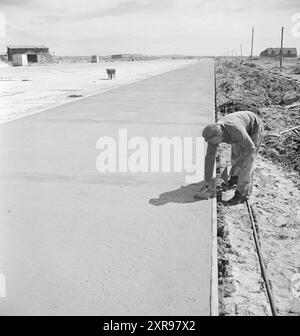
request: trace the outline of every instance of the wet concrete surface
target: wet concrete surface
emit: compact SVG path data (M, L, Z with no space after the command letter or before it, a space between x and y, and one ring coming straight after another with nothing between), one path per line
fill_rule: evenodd
M193 65L144 80L133 84L62 106L0 126L0 271L6 278L6 298L0 298L0 315L10 315L210 315L211 273L211 200L195 201L193 197L196 187L186 185L184 173L134 173L130 172L110 173L99 173L96 168L96 161L101 151L95 147L99 137L108 136L118 139L119 129L126 129L129 137L141 136L150 142L151 137L199 137L205 124L214 120L214 94L213 61L203 60ZM164 193L167 197L164 202L156 202Z

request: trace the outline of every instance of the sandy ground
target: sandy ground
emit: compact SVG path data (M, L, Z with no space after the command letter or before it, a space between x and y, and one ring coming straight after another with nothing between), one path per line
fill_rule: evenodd
M0 68L0 124L9 121L23 117L77 99L102 92L169 71L188 65L196 61L194 60L151 60L149 61L123 62L81 63L46 65L38 65L22 67L18 67ZM116 68L116 78L112 80L107 80L106 68ZM70 95L75 95L80 97L71 98Z
M219 239L219 258L226 260L226 272L220 274L220 278L219 282L221 286L220 291L221 296L220 305L220 310L222 315L254 316L260 316L271 315L266 293L260 272L260 267L255 248L251 226L246 206L242 205L227 208L220 204L219 205L218 221L226 228L225 233ZM230 161L230 149L228 145L223 145L220 147L221 159L221 169L224 169ZM233 196L234 191L230 191L222 194L222 200L227 200Z
M299 211L300 207L300 191L286 173L270 161L259 156L255 175L253 193L250 199L256 222L263 255L269 278L271 282L276 305L280 315L300 315L300 301L291 294L291 282L293 275L299 273L300 247L300 233L299 229L300 221ZM227 239L230 245L225 254L230 266L225 284L227 292L223 301L222 312L227 315L258 315L262 316L271 314L257 256L247 209L245 205L240 205L228 208L221 206L223 216L222 220L227 229ZM222 158L221 163L222 168L230 164L230 150L228 144L221 147ZM233 191L223 192L223 199L227 200L233 196Z
M253 205L258 224L259 234L262 250L264 254L270 280L273 286L274 295L280 314L285 315L295 315L300 316L300 300L291 294L292 279L294 274L300 273L300 211L300 192L284 171L267 160L259 160L257 166L255 180L255 185L253 195Z
M299 171L299 137L293 134L278 138L266 137L258 158L255 174L253 193L250 199L254 213L263 255L279 315L300 315L300 301L293 293L293 277L300 273L300 232L299 228L300 220L299 214L300 204ZM222 315L271 315L270 309L257 258L249 218L246 207L242 205L229 208L220 204L218 209L219 243L219 274L220 296L220 310ZM282 99L287 92L293 94L296 101L299 91L299 85L269 77L254 69L241 67L236 64L219 65L218 80L218 105L222 114L232 112L238 109L249 109L259 114L265 125L265 135L269 132L278 132L299 125L299 101L289 105L284 103ZM220 147L220 171L230 164L230 153L229 146L225 145ZM275 62L255 62L274 73L278 70ZM295 61L285 67L281 75L293 77L292 70L295 65ZM226 200L232 197L234 191L222 193L222 199ZM251 80L256 85L248 85Z

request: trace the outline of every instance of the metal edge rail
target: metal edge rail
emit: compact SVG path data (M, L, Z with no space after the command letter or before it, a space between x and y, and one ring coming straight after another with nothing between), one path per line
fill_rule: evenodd
M246 205L248 210L252 228L253 232L253 235L255 243L257 253L261 270L267 293L272 313L273 316L277 316L278 314L273 295L272 291L265 266L261 250L258 236L254 221L252 209L250 204L248 200L246 200Z

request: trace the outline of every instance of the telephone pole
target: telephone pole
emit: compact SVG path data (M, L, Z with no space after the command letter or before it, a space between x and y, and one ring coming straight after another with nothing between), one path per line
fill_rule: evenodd
M254 27L252 27L252 33L251 48L251 64L253 60L253 52L254 38Z
M281 36L281 41L280 56L280 69L282 69L283 57L283 39L284 31L284 27L282 27Z
M240 47L241 55L241 62L242 64L243 56L243 47L241 43Z

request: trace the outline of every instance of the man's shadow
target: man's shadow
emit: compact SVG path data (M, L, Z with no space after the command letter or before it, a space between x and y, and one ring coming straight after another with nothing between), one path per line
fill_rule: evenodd
M161 206L170 203L192 203L210 199L215 197L216 194L214 190L211 190L205 193L203 190L206 181L201 181L201 182L184 186L178 189L170 191L160 194L158 198L149 200L149 204L156 206ZM196 192L198 197L195 199Z

